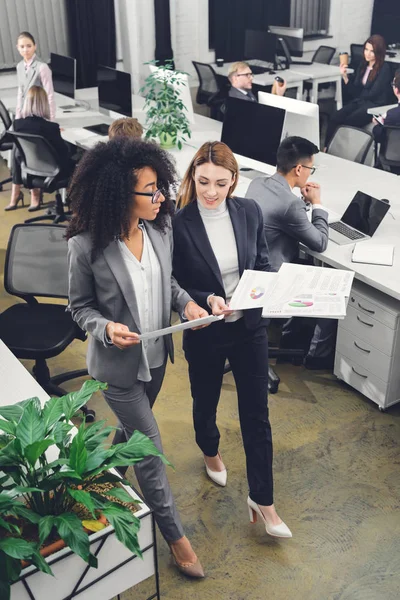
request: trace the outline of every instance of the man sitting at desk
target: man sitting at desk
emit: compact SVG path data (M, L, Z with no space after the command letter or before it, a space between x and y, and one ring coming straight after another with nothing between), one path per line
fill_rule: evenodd
M253 102L259 102L252 91L252 82L254 76L249 65L244 62L236 62L231 65L228 74L228 78L232 86L229 91L229 97L231 97Z
M393 91L398 100L399 103L397 107L391 109L387 112L386 116L382 118L383 123L378 122L374 117L373 122L376 124L373 130L373 134L376 141L380 143L384 140L385 131L384 126L393 126L400 127L400 70L397 70L395 74L394 78L392 82Z
M301 137L294 136L286 138L280 145L277 154L277 172L271 177L258 177L250 183L246 196L258 202L263 214L266 237L268 243L270 263L274 270L278 271L283 262L298 262L299 244L302 243L313 251L322 252L326 249L328 242L328 212L322 208L320 186L313 182L307 182L310 175L314 173L314 155L320 151L313 143ZM331 365L333 356L336 322L327 319L307 320L303 319L290 319L283 327L281 348L292 348L303 347L304 339L311 340L306 358L305 365L309 368L324 368ZM302 199L293 193L293 188L301 188ZM308 218L307 209L312 210L311 219ZM308 332L303 331L306 325Z

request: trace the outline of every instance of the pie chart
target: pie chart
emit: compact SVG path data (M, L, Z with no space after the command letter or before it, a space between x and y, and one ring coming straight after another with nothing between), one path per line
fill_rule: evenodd
M254 300L256 300L260 298L264 295L265 291L266 290L262 287L258 286L251 289L250 293L250 297Z
M290 301L289 306L299 308L304 308L308 307L313 306L313 302L309 301L297 300L295 300L291 302Z

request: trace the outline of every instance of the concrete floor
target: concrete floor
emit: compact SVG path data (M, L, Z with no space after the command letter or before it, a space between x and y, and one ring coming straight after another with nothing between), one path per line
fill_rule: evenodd
M194 442L191 415L191 403L186 366L181 349L181 340L176 338L176 364L169 366L164 386L154 408L163 439L165 453L176 467L168 473L188 536L202 561L207 577L201 581L188 581L172 567L167 546L159 537L159 560L162 598L174 600L289 600L398 600L400 596L400 477L399 473L400 405L393 407L385 414L379 412L376 405L337 380L329 372L310 372L301 367L280 364L277 369L282 381L278 394L270 397L270 413L274 437L275 501L279 513L293 532L293 540L278 540L267 536L261 524L250 525L246 505L247 489L244 458L238 421L235 387L231 373L225 376L218 420L222 436L221 452L228 469L228 486L220 489L206 478L201 455ZM29 217L26 208L7 213L2 208L8 203L10 184L0 195L0 261L2 278L5 251L11 226ZM61 357L48 361L52 374L81 367L85 364L85 344L77 340ZM143 600L153 593L154 581L150 580L121 595L123 600ZM99 419L106 418L112 425L116 421L99 394L91 403ZM15 302L0 286L0 311ZM78 386L77 381L65 385L70 391ZM0 167L0 179L5 176L5 169Z

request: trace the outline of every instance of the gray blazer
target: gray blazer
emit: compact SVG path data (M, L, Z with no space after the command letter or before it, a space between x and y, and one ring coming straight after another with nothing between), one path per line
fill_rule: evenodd
M271 177L260 177L252 180L245 197L254 199L260 206L263 214L265 230L270 256L270 262L273 269L278 271L283 262L294 262L298 256L300 242L312 250L318 252L322 252L326 249L328 242L328 232L327 211L321 208L313 209L311 222L309 221L304 201L292 193L291 189L286 179L277 172Z
M116 241L111 242L98 256L95 261L91 262L91 242L89 233L84 233L71 238L68 243L69 277L69 293L70 309L74 320L89 336L87 363L89 374L99 380L124 389L132 386L136 381L141 355L141 343L121 351L106 340L106 326L109 321L119 322L128 326L130 330L141 334L138 309L134 288ZM154 228L150 221L144 224L160 264L162 277L163 308L162 321L163 327L170 326L171 307L181 314L191 298L178 284L172 274L172 231L169 227L165 234ZM164 336L167 353L173 363L173 348L172 335Z
M250 91L246 94L245 94L236 88L232 86L229 90L228 95L230 97L239 99L247 101L258 102L257 98L256 97L252 91Z

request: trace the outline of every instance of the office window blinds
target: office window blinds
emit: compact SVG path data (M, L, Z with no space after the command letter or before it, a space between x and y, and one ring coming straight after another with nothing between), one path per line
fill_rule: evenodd
M304 35L312 35L328 33L329 29L330 5L330 0L291 0L291 16L290 23L292 27L302 27L304 30Z
M0 70L14 67L21 59L16 47L16 41L18 34L22 31L29 31L36 40L38 56L47 63L50 58L50 52L62 54L68 54L66 9L64 0L0 0Z

